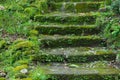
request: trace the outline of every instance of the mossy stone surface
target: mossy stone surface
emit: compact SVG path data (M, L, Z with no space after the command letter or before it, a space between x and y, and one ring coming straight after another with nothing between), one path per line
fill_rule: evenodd
M116 57L116 52L114 51L107 50L103 47L104 48L98 47L97 48L91 47L76 47L72 48L71 47L67 48L58 48L54 49L48 48L50 49L44 49L43 52L45 54L34 56L33 61L37 61L35 60L42 62L73 62L71 63L76 62L76 63L79 62L84 62L82 63L89 62L102 60L111 61L109 60L114 60Z
M70 24L68 25L73 24L78 24L79 25L86 24L90 25L88 24L94 24L96 20L96 18L98 14L96 13L82 13L78 14L70 13L67 14L63 13L52 13L54 14L50 13L52 14L40 15L36 15L35 17L35 21L38 21L42 23L43 22L49 23L50 21L50 23L57 22L63 24Z
M102 38L98 36L93 35L91 36L76 36L72 35L74 36L71 36L67 35L69 36L65 35L66 36L56 35L53 36L49 35L40 35L40 40L42 44L43 47L68 47L72 46L70 47L79 46L99 46L102 44L99 44L103 42L104 43Z
M52 24L54 25L50 24L52 25L41 25L37 27L36 28L37 31L39 31L39 34L48 34L52 35L57 34L66 35L70 34L79 35L87 35L98 34L99 33L99 29L94 25L82 25L84 26L78 25L61 25L63 24L59 25L56 25Z
M105 1L103 0L49 0L52 2L88 2L101 1Z
M60 79L65 80L92 80L90 79L94 80L98 79L99 80L117 80L115 79L119 77L118 72L119 74L120 70L118 69L116 69L108 65L108 62L104 61L97 61L99 62L94 62L86 64L87 63L80 64L82 63L74 64L75 65L79 66L76 68L72 68L69 66L73 64L70 63L66 64L55 63L51 64L41 64L42 67L40 68L43 68L46 72L46 74L48 74L54 77L51 78L53 78L52 80L56 79L58 80L62 80Z
M62 2L60 3L54 3L50 6L52 6L52 11L56 11L67 12L82 13L85 12L83 13L93 11L94 12L99 10L100 6L103 2L68 2L64 3L66 2Z

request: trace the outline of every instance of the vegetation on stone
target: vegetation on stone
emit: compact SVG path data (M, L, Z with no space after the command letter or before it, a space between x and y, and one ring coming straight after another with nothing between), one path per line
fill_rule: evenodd
M120 1L118 0L60 0L0 0L0 80L119 80L120 74L119 76L120 70L120 18L119 20L120 14Z

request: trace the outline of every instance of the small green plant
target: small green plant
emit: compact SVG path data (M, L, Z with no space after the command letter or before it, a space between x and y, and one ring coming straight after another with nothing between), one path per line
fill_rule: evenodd
M43 70L42 72L41 69L38 67L32 71L31 72L30 76L32 79L33 80L47 80L49 78L45 75L44 74Z

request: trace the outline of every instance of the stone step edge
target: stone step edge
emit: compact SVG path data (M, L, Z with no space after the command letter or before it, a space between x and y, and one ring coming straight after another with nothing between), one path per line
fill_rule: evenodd
M70 47L74 46L73 47L77 46L75 47L80 46L102 46L106 45L104 40L102 40L104 39L99 36L90 35L86 36L77 36L73 35L71 36L67 35L63 36L64 35L60 36L62 35L40 35L39 40L41 43L43 47L69 47L72 46Z
M95 61L104 60L109 61L117 59L116 58L116 53L109 51L111 52L107 51L109 52L104 52L101 54L91 54L83 55L85 54L81 55L66 55L62 54L64 55L60 54L49 54L49 51L48 53L44 52L43 53L42 55L41 53L34 56L33 57L33 61L37 61L45 63L43 62L63 62L61 63L66 62L72 62L70 63L77 62L75 63L82 62L80 63L91 62Z
M94 25L80 25L82 26L74 25L41 25L34 28L38 31L39 31L39 34L47 34L52 35L56 34L65 35L70 34L81 35L85 35L98 34L99 33L99 29Z

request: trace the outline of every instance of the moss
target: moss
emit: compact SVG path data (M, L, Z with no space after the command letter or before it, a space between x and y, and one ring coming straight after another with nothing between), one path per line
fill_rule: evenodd
M0 80L6 80L6 78L1 78L0 76Z
M96 11L99 9L101 3L97 2L91 3L93 2L89 3L77 4L76 7L77 12L83 12Z
M96 15L90 15L92 14L86 15L82 15L84 16L80 15L74 15L70 14L73 16L69 16L59 15L60 16L56 15L52 14L54 15L36 15L35 17L35 21L46 22L58 22L62 24L94 24L96 19Z
M32 78L24 78L21 80L32 80Z
M51 2L79 2L81 0L51 0ZM89 2L99 1L103 1L105 0L82 0L82 2L85 1L84 2L88 1Z
M105 54L103 53L108 54L113 54L113 51L111 50L107 50L109 51L96 51L96 54L98 55Z
M78 12L76 13L85 12L95 11L99 10L99 8L102 3L103 2L81 2L83 3L77 2L75 3L71 2L67 2L65 5L65 7L63 11L63 12ZM52 4L53 10L53 11L57 10L58 11L62 11L61 9L64 3L60 2L62 3L56 3Z
M15 75L15 79L19 79L17 80L21 79L20 80L24 78L27 78L28 75L27 74L17 73Z
M48 62L63 62L64 60L64 56L60 55L53 55L47 54L44 54L40 55L34 56L33 61Z
M12 64L19 60L24 59L28 59L28 60L32 59L32 56L36 54L34 53L38 53L39 48L36 42L28 40L20 39L18 39L12 43L9 47L7 51L6 49L5 56L6 57L10 60L5 60L8 62L10 63L8 64Z
M23 49L26 48L26 50L29 49L35 49L33 48L35 45L32 41L21 39L17 39L9 48L10 50L14 52L14 51L18 50L19 52L19 49ZM28 52L29 52L29 51L28 50ZM26 53L27 53L27 52L26 51Z
M112 1L110 0L105 0L105 2L107 5L111 5Z
M42 25L38 27L36 27L36 30L38 30L40 34L51 34L49 35L58 34L65 35L66 34L70 34L81 35L85 35L90 34L88 35L93 34L98 34L99 32L99 30L95 27L97 26L91 25L79 26L73 25L75 26L70 25L72 26L66 25L60 25L54 26L50 25L46 25L42 26Z
M28 41L22 41L24 42L20 42L12 47L16 50L22 48L30 48L34 46L34 44L32 42Z
M5 46L6 42L7 41L4 40L0 41L0 49L4 47L2 46Z
M29 36L37 36L39 34L37 30L31 30L29 34L31 35Z
M24 9L24 11L29 17L30 15L30 18L34 17L34 16L37 12L38 9L35 7L28 7Z
M13 69L16 73L16 71L19 71L23 69L28 68L28 66L26 65L19 65L21 66L17 66Z
M58 54L50 54L48 51L48 53L40 55L34 56L33 61L48 62L70 62L68 63L77 62L83 62L81 63L85 62L89 62L103 60L110 61L111 60L115 60L116 56L116 54L114 54L114 51L112 54L104 53L97 55L99 54L91 54L87 55L89 54L85 55L84 54L82 55L73 55L75 54L71 55L69 55L65 56L67 55L64 55L60 54L62 55Z
M69 4L65 5L65 10L62 12L76 12L76 10L74 6L74 4ZM57 6L57 5L56 4L56 6Z
M116 80L116 77L118 77L118 75L91 75L87 76L85 75L81 76L75 75L52 75L51 79L54 80ZM49 80L49 79L48 78L48 80Z
M47 12L48 12L48 0L36 0L36 2L34 2L38 5L34 5L38 7L41 14L43 14Z
M40 37L41 39L42 46L47 47L66 47L70 46L68 47L73 46L93 46L91 45L96 46L97 44L97 46L101 44L98 44L102 42L102 38L101 38L97 36L52 36L54 37L50 36L44 36L43 34L43 37Z
M29 59L22 59L24 60L19 60L14 63L14 65L28 65L30 61Z

